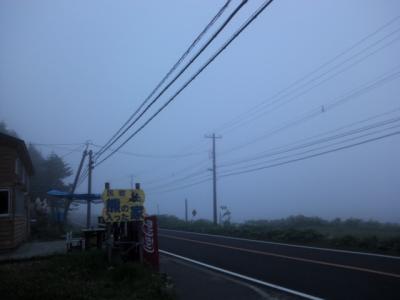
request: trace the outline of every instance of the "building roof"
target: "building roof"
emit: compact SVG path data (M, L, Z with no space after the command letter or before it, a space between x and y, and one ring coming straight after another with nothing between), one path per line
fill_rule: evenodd
M0 133L0 146L12 147L16 150L27 171L29 175L33 175L34 171L33 165L29 154L28 150L24 141L18 138L2 133Z

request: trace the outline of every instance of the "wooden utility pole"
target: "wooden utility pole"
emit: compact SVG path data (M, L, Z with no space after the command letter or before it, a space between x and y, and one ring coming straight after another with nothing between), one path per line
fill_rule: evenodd
M90 198L90 196L92 192L92 179L93 161L92 157L93 153L91 149L89 152L88 175L88 194ZM89 198L87 201L87 228L89 229L91 225L91 201Z
M214 132L211 136L209 135L205 137L207 138L211 138L212 140L212 160L213 160L212 164L213 180L213 221L214 225L218 225L217 212L217 183L216 164L216 139L219 139L223 137L219 136L216 136Z

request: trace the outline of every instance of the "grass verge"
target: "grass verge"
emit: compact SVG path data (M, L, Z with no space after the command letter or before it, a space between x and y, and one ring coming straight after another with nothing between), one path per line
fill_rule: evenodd
M174 295L166 289L166 283L162 276L153 272L145 266L133 263L122 263L111 265L107 263L102 252L93 251L62 255L58 255L45 259L40 259L2 264L0 266L0 291L1 299L7 300L20 299L42 300L53 299L63 300L68 299L87 300L94 299L98 300L105 299L115 300L120 299L175 299Z
M298 244L347 250L361 251L394 255L400 256L400 224L381 223L374 221L366 221L355 219L351 219L343 220L337 219L329 221L314 217L296 216L289 217L285 219L273 220L253 220L242 223L225 224L217 226L207 220L199 220L188 222L188 223L174 216L162 215L159 218L159 226L163 228L181 230L237 237L276 242Z

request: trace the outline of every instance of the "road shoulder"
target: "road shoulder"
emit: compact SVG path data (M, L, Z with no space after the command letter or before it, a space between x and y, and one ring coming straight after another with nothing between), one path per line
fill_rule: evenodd
M184 300L189 299L193 300L202 299L214 300L227 299L266 299L271 300L296 299L274 291L253 285L244 281L198 266L164 254L160 255L161 267L161 272L165 272L171 277L176 289L179 300Z

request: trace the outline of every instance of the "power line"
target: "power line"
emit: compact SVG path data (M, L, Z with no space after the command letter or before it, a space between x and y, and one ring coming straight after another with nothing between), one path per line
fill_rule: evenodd
M278 97L286 91L291 89L303 81L338 59L365 42L366 41L399 20L400 16L397 16L374 31L361 39L332 58L312 71L303 76L270 98L268 100ZM301 96L323 83L362 61L374 54L390 45L398 39L396 39L391 41L387 44L353 64L337 72L332 76L297 95L297 97ZM238 126L242 121L242 125L255 120L256 118L251 118L248 122L242 120L243 116L249 113L249 111L243 114L242 114L220 127L219 130L231 126ZM396 29L382 38L352 56L344 62L347 62L375 46L389 37L397 33L399 29ZM317 110L311 112L302 119L294 122L292 126L308 120L322 113L320 108L315 109ZM258 114L257 118L258 118L267 113L273 112L271 110L260 114L259 108L264 105L266 101L265 101L250 109L250 112L255 109ZM300 87L304 87L318 78L315 78ZM337 65L329 70L331 71L335 69L339 66ZM290 95L290 93L282 96L286 97ZM318 75L320 77L328 72ZM238 117L240 122L235 122ZM235 128L231 128L228 132Z
M180 158L192 156L196 156L203 153L204 151L193 152L189 153L176 154L164 155L147 154L141 153L134 153L126 151L118 151L119 154L123 154L137 157L148 158L152 158L169 159ZM103 146L91 143L92 146L100 148ZM106 150L108 151L112 151L115 149L110 148Z
M327 109L333 108L340 104L342 104L354 97L378 87L382 84L395 79L400 75L399 71L395 72L391 71L393 72L388 72L374 80L367 83L359 87L353 89L349 92L335 100L323 105L323 106L327 108L324 112L322 112L320 106L312 110L304 116L277 128L277 129L270 131L266 134L249 142L240 145L222 153L229 153L240 149L264 138L271 136L271 135L299 124L325 112L326 113ZM180 181L189 179L193 177L197 177L205 172L204 170L201 170L190 173L185 176L176 178L169 182L154 187L157 188ZM198 166L202 161L182 170L174 173L181 173L187 170ZM368 118L366 121L378 117L376 116ZM394 68L398 70L398 67ZM344 126L348 127L349 125ZM337 131L338 129L333 130ZM358 123L363 121L359 121ZM160 178L163 179L164 177Z
M279 103L280 98L285 100L286 96L279 98L275 101L269 104L271 105L276 104L275 106L266 111L261 111L263 110L258 111L256 115L252 116L251 120L241 122L242 124L239 123L234 126L236 127L251 122L265 115L275 111L284 105L293 101L304 95L310 91L337 76L343 73L349 69L357 65L365 60L371 56L386 48L396 42L400 40L400 37L397 37L376 50L370 53L356 61L345 67L341 69L337 72L317 83L295 95L294 95L285 101ZM327 73L323 74L318 78L314 79L309 82L313 82L320 78L329 73L330 72L325 72ZM225 132L225 134L235 129L231 127L231 129ZM308 83L304 85L305 87ZM400 29L397 30L400 31Z
M245 163L249 161L258 160L265 158L279 155L301 149L308 148L312 146L323 144L332 141L355 135L367 131L392 124L400 122L400 116L395 118L391 119L380 122L345 132L335 135L312 141L308 143L303 144L292 147L279 151L277 151L255 157L250 158L230 163L226 163L225 165L220 165L220 168L229 167L236 164L240 164ZM352 140L362 138L372 134L380 133L381 131L371 132L366 135L361 135L353 137L348 140L341 141L338 143L345 143ZM320 148L314 148L301 153L302 155L311 151L320 150ZM391 127L385 128L382 130L394 129ZM323 146L324 148L332 146L331 144ZM277 159L281 160L284 158L289 158L285 156ZM291 154L291 156L300 154L298 153L296 154ZM264 163L266 162L259 162L256 164ZM250 166L241 167L241 168L246 168ZM400 125L397 125L393 128L396 128Z
M303 77L308 77L319 70L328 65L337 58L342 56L351 50L355 48L369 38L374 35L381 31L383 29L387 27L399 19L399 17L396 17L373 32L356 43L354 44L349 48L344 51L343 51L327 62L312 72ZM360 52L359 52L355 55L354 55L350 58L354 58L357 55L364 52L383 40L396 33L397 33L398 29L397 31L392 32L388 35L387 35L382 39L381 39ZM301 78L296 82L293 85L305 78ZM345 62L350 60L348 58ZM338 73L334 74L337 75ZM342 64L344 63L343 61ZM337 65L336 68L338 67Z
M69 146L82 145L85 143L29 143L35 146L49 146L47 147L56 146Z
M74 144L46 144L30 143L31 145L39 147L44 147L54 149L60 149L75 152L73 151L77 152L80 151L75 148L71 148L63 146L65 145L74 146L76 145L79 145L79 147L78 149L84 145L84 143Z
M350 47L335 56L324 64L320 66L316 69L299 79L287 88L286 90L294 86L319 70L328 65L351 50L354 49L372 36L381 31L385 28L392 24L396 21L398 21L400 17L396 17L373 32L357 42ZM302 95L330 79L338 75L344 71L357 64L374 54L390 45L394 42L398 40L398 38L396 38L375 51L369 54L361 59L339 71L323 81L302 92L301 94L297 95L297 97ZM309 113L302 118L280 128L275 132L273 132L267 135L268 136L272 134L299 124L315 117L323 113L319 107ZM355 57L363 53L371 48L399 31L399 29L396 29L382 38L357 53L346 60L345 63L349 61ZM342 103L339 101L335 104L328 104L326 107L324 104L324 109L331 108ZM276 97L283 93L285 89L274 96L272 98ZM336 69L339 65L337 65L330 69L330 71ZM329 72L325 72L325 73L318 76L320 77ZM317 79L315 77L311 82L314 81ZM310 80L304 86L305 86L310 83ZM260 117L265 113L261 112ZM345 62L341 62L339 66L341 65ZM250 120L251 122L254 118ZM291 98L294 100L294 97ZM286 96L291 94L287 94ZM259 104L257 108L260 106ZM267 112L271 112L271 110Z
M247 2L247 0L242 0L241 2L228 17L219 27L214 33L208 40L197 52L169 83L164 87L150 103L139 115L135 120L124 129L120 128L118 131L119 133L115 134L113 138L107 143L109 144L96 153L96 160L110 147L126 133L152 106L165 92L169 88L174 84L179 77L183 74L204 51L224 29ZM152 92L151 96L147 97L145 100L123 126L124 127L138 114L141 109L150 99L158 88L158 87ZM227 7L223 7L223 11Z
M237 161L220 165L221 168L228 167L232 165L274 156L301 149L330 142L331 141L338 140L353 135L359 134L364 132L368 132L367 134L361 135L344 140L317 148L313 148L304 152L292 154L287 156L281 157L267 161L268 163L285 159L308 153L312 151L320 150L329 147L349 142L385 131L400 127L397 125L379 130L380 131L371 132L371 130L389 125L400 121L400 117L397 117L374 123L361 127L334 135L326 137L322 139L315 139L308 143L299 145L298 144L303 141L312 139L319 136L334 132L346 127L350 127L371 120L371 119L381 117L391 113L400 111L400 107L396 109L382 114L376 115L326 132L319 135L300 140L287 145L268 150L264 155L249 158L241 161ZM183 178L177 179L176 181L180 182L200 176L208 172L205 171L197 172ZM164 189L162 185L154 188L150 188L151 191L162 191L167 191L179 189L181 188ZM201 183L211 178L208 174L205 178L196 180L195 183L191 183L188 185L184 185L183 187L195 185L196 182ZM235 171L239 169L248 168L252 166L250 166L236 168ZM257 163L257 167L260 163L266 163L266 161ZM223 172L230 172L235 170L229 170ZM280 151L275 151L282 148L284 149ZM168 183L173 185L173 182Z
M113 155L117 151L121 148L138 133L148 124L163 110L192 82L198 75L222 53L243 31L245 29L271 4L273 0L269 0L264 3L235 33L228 40L192 77L165 103L148 119L133 133L121 144L113 151L102 160L95 165L95 167L102 163Z
M243 119L247 114L249 118L253 112L259 113L261 107L265 105L267 101L269 101L281 96L281 95L295 87L300 83L332 63L341 57L350 52L357 47L366 41L394 23L400 19L400 16L397 16L374 31L361 39L343 51L333 57L324 63L295 81L288 86L278 92L268 99L264 101L253 107L244 113L237 116L231 120L227 122L218 128L217 131L220 132L227 128L234 126L238 121L243 122ZM382 39L374 43L376 44L380 42L385 39L398 32L396 29L395 31L386 36ZM374 44L368 46L365 50L370 49ZM309 83L310 81L306 82L308 83L301 85L303 86ZM361 53L352 56L353 58ZM315 81L316 77L312 80Z
M321 65L312 71L303 76L270 98L272 99L278 96L288 90L294 87L320 70L329 65L336 60L341 57L348 53L372 37L388 27L399 20L400 16L397 16L381 26L371 33L356 42ZM306 121L312 118L321 113L321 109L317 108L316 110L307 115L301 120L295 121L293 125ZM242 116L249 112L249 111L241 115L228 122L229 124L225 123L219 130L220 130L233 122L238 118L242 119ZM204 161L201 161L191 166L176 172L180 173L196 166ZM399 30L395 30L381 39L377 42L375 44L389 37ZM258 108L265 104L265 101L249 110L251 111L255 109L258 113L259 112ZM317 86L315 85L310 89L298 95L299 97ZM163 180L163 177L149 182L153 182ZM375 45L369 45L366 50L365 48L362 52L369 49ZM385 45L383 48L387 47L389 45ZM338 72L334 75L337 76ZM359 51L357 55L361 53ZM335 76L333 76L328 79L330 79ZM393 41L389 43L390 45ZM251 121L255 119L249 120ZM288 96L288 94L285 95Z
M254 143L273 134L277 133L306 121L334 108L340 104L343 104L353 98L362 94L370 91L375 88L379 87L379 86L397 78L400 76L399 70L399 66L396 66L393 71L387 72L373 80L351 90L344 95L322 106L327 108L322 111L320 107L313 109L304 116L281 126L257 138L223 152L224 154L232 152ZM184 176L179 177L160 185L156 185L155 189L161 188L166 185L172 184L199 176L203 174L206 171L204 170L195 171ZM175 173L181 173L187 170L198 166L202 161ZM378 117L374 116L367 119L366 121ZM160 179L154 181L159 181ZM344 126L348 127L349 125ZM337 131L338 129L333 130ZM386 113L382 115L388 114Z
M399 66L395 66L395 71L387 72L371 81L349 91L344 95L341 96L327 104L323 105L325 111L322 111L320 106L311 110L305 114L301 117L293 121L287 123L275 129L271 130L264 134L258 137L222 152L224 154L226 154L248 146L279 132L309 120L330 110L352 99L379 87L400 77L400 73Z
M170 76L184 60L207 32L214 24L220 17L230 4L231 0L228 0L217 13L207 25L200 33L191 44L178 60L161 80L152 91L140 105L136 110L128 119L107 142L99 151L99 152L108 146L108 145L122 130L134 117L150 99L155 93L165 82Z
M287 160L282 162L275 163L248 169L240 171L234 171L220 175L219 178L223 178L228 177L240 175L242 174L254 172L270 168L272 168L289 164L309 159L340 151L351 148L359 146L365 144L370 143L398 135L400 134L400 130L386 134L382 135L372 138L358 142L320 152L292 159ZM209 177L186 185L185 185L174 188L169 189L160 191L156 191L157 193L161 192L164 193L168 192L182 189L200 184L211 180L213 178ZM152 193L152 191L149 192Z
M81 152L82 146L85 146L81 144L81 145L76 148L72 149L71 150L71 151L61 156L59 156L63 159L68 156L75 152Z
M220 176L221 178L233 176L247 173L254 172L266 169L284 165L309 159L343 150L351 148L376 141L391 137L400 134L400 130L395 132L389 133L384 135L369 139L359 142L344 146L343 146L328 150L298 158L289 160L282 162L274 164L253 168L246 170L242 171L238 171L224 174Z
M181 177L173 179L173 180L160 185L158 185L151 187L151 185L147 184L147 186L149 186L154 189L158 189L169 185L189 179L193 177L198 177L196 176L201 175L206 172L206 169L201 170L197 171L188 174L188 175Z
M283 149L289 149L307 141L315 139L321 137L328 135L326 134L334 133L346 128L350 128L356 125L368 122L369 121L398 112L400 112L400 107L396 108L387 112L375 115L362 120L357 121L325 132L309 137L302 139L298 140L298 141L277 147L264 151L257 155L249 158L237 161L222 163L219 167L223 167L235 164L238 164L242 162L246 162L258 159L263 157L270 156L277 154ZM314 144L315 141L309 142ZM287 152L287 150L283 150L283 152ZM356 129L360 131L360 128ZM366 127L371 126L370 124ZM392 118L388 120L393 120ZM342 134L344 133L339 133Z
M173 191L183 189L189 187L190 187L203 183L207 182L212 180L212 178L213 177L209 176L208 177L194 182L192 183L177 187L169 189L165 189L160 191L148 190L147 193L150 194L155 192L160 193L160 192L164 193Z
M177 162L180 162L184 158L188 158L202 154L207 153L208 149L201 150L198 144L200 143L196 142L181 148L180 148L182 153L185 150L190 151L188 150L194 151L194 156L187 156L170 160L163 164L161 163L157 164L156 166L146 167L138 173L142 174L140 175L151 173L153 174L156 173L159 175L159 173L166 173L165 171L174 176L175 171L170 173L171 166L176 166ZM204 159L198 160L196 164L192 164L175 172L179 173L199 166L199 164L204 164ZM158 182L164 180L165 176L159 176L149 180L145 180L146 184Z

